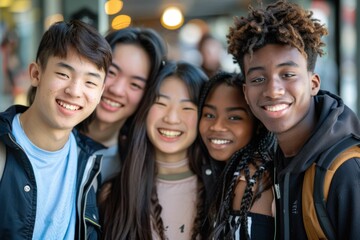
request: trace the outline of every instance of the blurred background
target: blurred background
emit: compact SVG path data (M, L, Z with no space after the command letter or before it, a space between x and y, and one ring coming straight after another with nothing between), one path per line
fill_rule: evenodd
M268 0L123 0L0 0L0 111L4 110L10 105L14 103L26 104L26 93L29 86L28 71L28 64L35 59L36 52L42 33L54 22L76 18L95 26L104 36L109 30L125 28L129 26L148 27L153 28L160 33L168 44L168 59L185 60L200 66L208 65L208 74L211 74L211 68L220 68L230 71L239 71L238 67L234 64L231 56L226 53L226 37L229 28L233 22L233 17L246 14L249 4L256 6L273 2ZM326 55L319 59L316 68L321 77L321 87L340 95L348 106L359 115L360 111L360 98L358 94L360 87L360 48L356 41L360 38L360 28L358 32L355 27L360 25L360 14L356 7L357 0L288 0L297 3L313 11L315 17L325 23L329 30L329 35L324 39L327 45L326 50Z

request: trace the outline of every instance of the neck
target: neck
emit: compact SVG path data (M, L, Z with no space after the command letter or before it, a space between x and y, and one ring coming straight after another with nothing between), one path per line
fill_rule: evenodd
M316 118L314 101L312 101L311 106L306 116L295 126L289 130L285 132L280 134L276 134L279 145L285 157L292 157L298 154L298 153L309 138L313 132L315 127L317 123L317 118Z
M50 127L35 115L36 116L32 116L28 109L27 111L21 114L19 118L20 124L23 130L31 142L38 147L44 150L49 151L56 151L62 148L68 140L72 129L55 129Z
M119 123L108 123L102 122L97 119L94 119L89 126L89 130L86 134L87 136L100 143L107 147L109 147L117 144L118 139L118 135L123 125L123 122Z
M159 174L174 174L186 172L190 170L189 166L189 162L188 158L185 158L185 159L175 162L168 162L160 161L156 161L156 163L158 167Z

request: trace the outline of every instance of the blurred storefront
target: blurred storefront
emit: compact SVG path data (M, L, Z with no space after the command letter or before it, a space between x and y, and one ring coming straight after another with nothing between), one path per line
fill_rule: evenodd
M228 28L232 24L233 16L244 14L247 9L247 4L255 2L248 0L191 0L183 1L175 0L171 1L153 0L134 0L128 1L109 0L0 0L0 40L1 44L0 59L0 97L0 112L13 102L26 103L25 96L29 83L27 69L28 64L34 60L38 43L43 32L53 22L64 19L78 18L91 24L104 34L110 29L130 26L153 27L167 40L169 52L169 58L186 60L200 65L202 60L197 45L203 34L210 34L221 42L225 51L219 56L222 68L231 71L238 71L237 66L233 64L231 56L226 54L226 36ZM356 31L356 27L360 22L360 18L356 8L357 0L293 0L305 7L313 10L315 16L328 26L329 34L325 39L327 46L326 50L327 54L318 60L316 71L320 74L322 81L322 88L336 93L342 96L346 104L360 115L360 97L358 93L360 89L360 65L359 61L360 49L357 43L360 33ZM183 16L178 22L170 22L168 26L161 17L165 7L177 7ZM263 0L264 4L273 2L269 0ZM178 12L171 12L170 16L175 16Z

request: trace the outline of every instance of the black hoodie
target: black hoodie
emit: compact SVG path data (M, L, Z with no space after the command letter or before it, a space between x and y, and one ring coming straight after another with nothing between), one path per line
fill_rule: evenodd
M276 180L276 185L280 194L280 199L277 199L277 213L282 215L277 215L277 239L307 239L303 223L301 202L302 184L305 171L317 160L319 156L333 145L343 138L352 134L356 136L360 136L360 125L358 117L343 103L342 99L335 95L325 91L319 91L318 95L313 98L318 119L318 123L310 137L295 157L289 158L285 158L279 147L275 164ZM344 163L335 173L330 188L326 207L329 218L334 228L337 239L357 239L360 235L360 227L358 227L360 220L360 159L354 158Z

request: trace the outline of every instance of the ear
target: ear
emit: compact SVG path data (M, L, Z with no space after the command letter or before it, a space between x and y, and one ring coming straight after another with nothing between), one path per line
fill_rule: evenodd
M249 105L248 98L247 100L246 88L246 84L243 84L243 92L246 103Z
M320 81L321 83L320 77L319 75L315 73L311 73L311 95L313 96L317 95L317 94L320 89Z
M29 65L29 72L30 76L31 84L33 87L37 87L39 85L40 81L41 70L39 65L37 63L33 62Z

